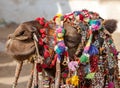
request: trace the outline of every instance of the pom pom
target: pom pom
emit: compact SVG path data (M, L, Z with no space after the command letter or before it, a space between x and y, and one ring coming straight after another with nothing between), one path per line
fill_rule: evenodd
M83 54L80 58L80 62L83 63L89 62L89 55L87 54Z
M87 74L85 78L88 79L94 79L95 73L91 73Z
M78 86L79 80L78 76L72 76L71 80L71 84L75 86Z
M89 23L93 31L100 29L101 23L99 20L90 20Z
M76 61L72 61L68 63L69 70L70 68L72 71L76 71L76 69L78 66L78 62Z
M57 46L59 47L55 50L57 54L62 55L65 51L65 47L59 46Z
M35 20L39 21L39 22L43 27L45 23L44 20L46 20L42 17L41 19L40 17L35 19Z
M79 18L82 22L84 18L84 17L81 13L79 16Z
M63 14L60 13L56 14L56 16L60 18L62 15Z
M56 44L54 51L55 50L57 54L62 55L66 50L66 49L65 45L63 41L59 42L58 42L57 46Z
M42 38L46 37L46 33L45 29L40 29L39 31L41 35Z
M63 37L65 35L62 33L58 33L57 36L59 38Z
M44 53L44 57L45 59L51 56L50 55L50 54L48 50L45 50Z
M40 37L39 40L39 45L43 45L43 41Z
M113 82L109 82L108 87L109 88L115 88L114 83Z
M65 32L64 28L60 27L56 29L57 38L58 36L60 38L64 36Z
M91 45L89 51L88 52L90 56L98 54L99 52L98 48L94 45Z
M74 15L76 16L80 14L80 11L74 11Z
M63 74L62 72L62 77L65 78L67 78L68 74L64 72Z
M63 28L61 27L60 27L56 29L57 34L58 33L62 33Z

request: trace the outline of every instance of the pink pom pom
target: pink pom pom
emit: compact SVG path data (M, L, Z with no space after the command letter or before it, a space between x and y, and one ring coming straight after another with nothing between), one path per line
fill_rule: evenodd
M113 82L109 82L108 87L109 88L114 88L114 83Z
M58 33L62 33L62 28L60 27L61 28L57 28L56 31Z
M69 70L70 69L73 71L77 70L76 69L77 66L78 68L78 62L76 61L72 61L68 63Z
M92 29L97 30L99 29L99 26L94 24L90 27L92 27Z

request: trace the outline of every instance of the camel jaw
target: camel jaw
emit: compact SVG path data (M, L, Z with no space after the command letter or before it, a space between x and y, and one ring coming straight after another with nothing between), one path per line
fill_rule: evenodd
M9 39L6 43L6 51L9 55L16 56L25 56L26 55L27 56L35 52L35 48L34 41L22 41L11 39Z

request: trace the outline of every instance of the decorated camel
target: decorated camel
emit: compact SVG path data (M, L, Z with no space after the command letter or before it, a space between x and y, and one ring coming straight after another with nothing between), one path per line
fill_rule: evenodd
M13 84L13 88L16 88L18 78L22 69L22 66L25 60L27 60L33 64L32 71L30 75L30 78L27 85L27 88L82 88L107 88L105 87L112 88L117 88L116 85L118 85L118 61L117 63L118 56L117 58L118 53L115 47L111 34L115 31L117 26L116 27L117 21L115 20L106 20L100 17L98 13L86 10L82 10L80 11L74 11L74 12L63 15L59 14L55 16L54 16L52 20L48 21L44 18L38 18L32 21L25 22L19 25L15 31L15 32L11 34L8 36L8 40L6 44L6 49L7 53L11 55L16 59L18 63L16 69L15 76L15 80Z

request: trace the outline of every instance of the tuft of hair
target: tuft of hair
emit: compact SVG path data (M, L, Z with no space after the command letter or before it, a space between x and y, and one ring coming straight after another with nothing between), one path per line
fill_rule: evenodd
M117 24L117 20L111 19L107 19L109 20L105 20L104 25L104 26L108 32L112 34L115 30L116 32Z

